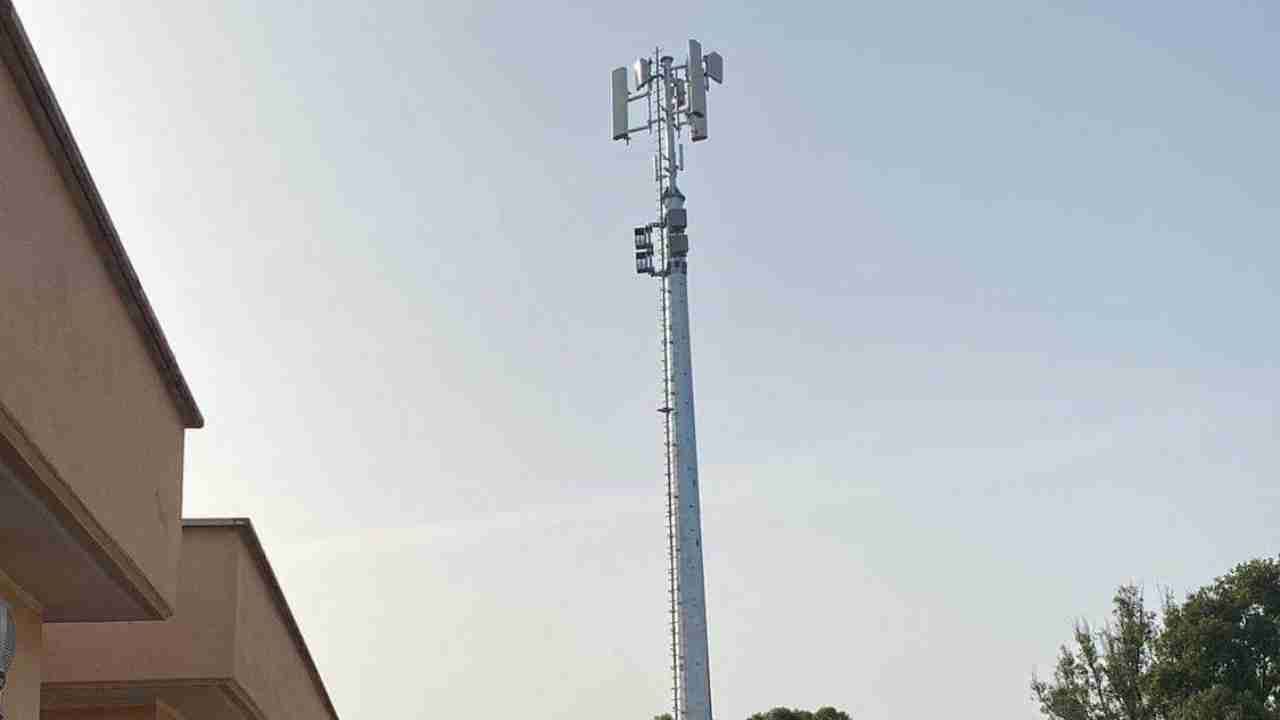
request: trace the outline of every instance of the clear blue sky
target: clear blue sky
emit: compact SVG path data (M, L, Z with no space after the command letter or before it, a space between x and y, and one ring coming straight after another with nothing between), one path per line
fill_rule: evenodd
M1115 586L1130 579L1183 592L1251 557L1276 553L1280 530L1280 339L1280 199L1280 11L1271 3L875 3L669 4L669 16L620 3L227 2L189 3L16 0L24 21L209 423L188 437L185 513L254 518L344 719L473 715L571 719L646 718L666 707L663 503L659 473L654 285L631 274L630 228L652 212L646 146L608 142L608 71L651 49L696 37L726 57L727 81L710 95L712 140L688 149L691 277L714 689L721 720L777 705L841 705L861 720L949 717L1032 718L1027 679L1048 666L1075 617L1102 619Z

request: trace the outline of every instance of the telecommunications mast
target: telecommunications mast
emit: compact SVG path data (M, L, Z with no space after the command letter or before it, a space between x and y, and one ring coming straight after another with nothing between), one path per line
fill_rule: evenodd
M646 130L655 136L654 179L657 186L657 220L634 229L635 272L656 277L659 285L659 323L662 336L660 411L663 415L667 503L672 691L672 707L674 720L712 720L704 578L690 342L687 279L689 246L685 197L677 185L677 174L684 169L683 145L676 142L686 127L694 143L708 138L706 103L709 80L723 81L723 58L717 53L703 54L699 42L690 39L686 64L675 66L673 58L656 48L652 56L636 60L630 72L623 66L612 71L613 139L629 141L632 133ZM633 102L644 102L648 121L632 128L627 107ZM629 90L628 74L632 76L636 92Z

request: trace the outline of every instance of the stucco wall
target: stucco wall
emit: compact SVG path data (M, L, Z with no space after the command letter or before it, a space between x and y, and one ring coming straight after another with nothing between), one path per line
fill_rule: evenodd
M156 720L185 720L183 716L175 709L163 703L157 702L155 716Z
M92 234L8 70L0 66L0 403L114 540L134 562L167 603L172 604L176 594L180 524L183 423L164 380L148 352L143 335L130 317L132 310L115 287Z
M35 609L25 605L7 578L0 577L0 597L11 606L17 629L17 652L14 664L7 677L6 687L3 693L0 708L7 720L39 720L40 688L42 680L42 659L44 651L41 617Z
M181 559L182 586L174 619L163 622L84 623L52 624L45 627L45 681L53 683L144 681L231 677L236 634L235 609L240 559L236 544L212 531L187 532Z
M94 707L66 709L47 710L41 713L41 720L156 720L157 716L155 705L133 705L114 707Z
M49 624L45 628L44 676L46 700L52 708L102 703L101 687L110 685L120 690L111 702L135 702L147 693L168 701L192 720L203 720L241 717L239 706L253 705L269 720L333 717L312 675L311 666L291 632L286 610L280 606L249 526L235 522L185 527L181 569L182 579L178 610L171 620L159 622ZM230 704L233 696L244 700L238 707Z
M278 607L262 573L243 543L237 541L235 545L240 558L240 584L238 608L239 632L245 640L237 643L235 658L237 677L268 718L314 718L318 720L331 716L317 693L305 659L290 634L283 614Z
M74 708L62 708L42 711L40 720L184 720L173 708L158 701L142 705L107 706Z

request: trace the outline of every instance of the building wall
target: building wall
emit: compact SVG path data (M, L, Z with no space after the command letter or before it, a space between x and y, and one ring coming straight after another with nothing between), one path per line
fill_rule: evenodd
M12 417L98 522L171 606L176 596L180 527L183 423L161 372L155 367L144 336L130 314L137 311L120 293L74 195L60 172L9 71L0 66L0 409Z
M73 708L88 705L136 703L149 696L164 699L192 720L240 718L246 705L270 720L297 718L333 718L323 688L316 683L309 659L292 632L287 611L281 604L251 527L234 521L214 521L206 525L187 525L184 532L178 612L170 620L159 622L66 623L45 625L44 695L48 708Z
M62 708L43 711L40 715L40 720L183 720L181 716L171 707L161 702L154 702L139 705L102 706L71 708Z
M184 720L183 716L175 709L161 702L157 702L155 716L156 720Z
M109 706L47 710L41 713L40 720L156 720L156 710L154 706L140 705L125 705L123 706Z
M237 539L234 544L240 557L240 585L238 606L239 632L247 641L237 643L235 659L237 677L268 718L326 718L331 716L316 691L307 661L290 634L285 619L261 570L251 556L247 547Z
M183 549L180 568L184 580L178 600L179 611L172 620L161 622L135 622L51 624L45 627L45 681L53 683L79 683L170 680L231 677L236 640L235 611L240 559L235 546L213 532L188 533Z
M0 574L0 597L11 606L17 629L17 652L14 664L7 677L6 687L0 700L0 710L7 720L39 720L40 699L44 646L42 632L42 619L38 610L28 605L22 593L5 577Z

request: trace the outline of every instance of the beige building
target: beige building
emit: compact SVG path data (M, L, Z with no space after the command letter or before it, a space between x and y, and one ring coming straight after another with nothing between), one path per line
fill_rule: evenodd
M254 533L246 521L181 522L184 435L204 422L10 1L0 0L0 361L0 599L9 605L17 626L17 655L0 702L7 720L115 718L332 718L336 715Z
M284 718L337 719L321 679L250 522L242 519L226 520L186 520L183 527L177 614L167 622L69 624L46 626L42 704L46 718L67 716L56 714L86 707L170 708L188 720L246 720Z

